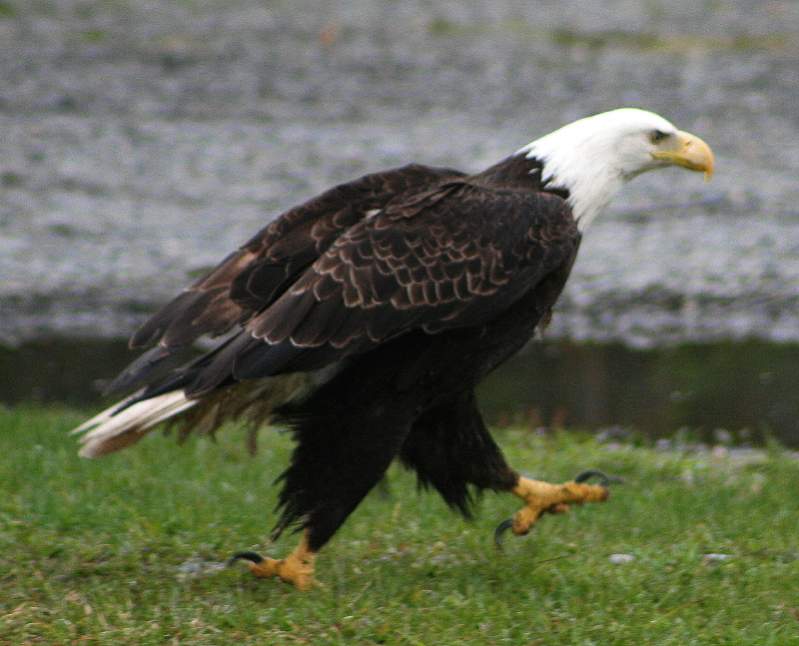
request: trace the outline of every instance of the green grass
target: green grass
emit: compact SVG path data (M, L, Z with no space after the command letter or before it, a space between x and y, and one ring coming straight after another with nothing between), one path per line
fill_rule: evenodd
M512 462L526 472L552 480L566 479L585 467L597 467L627 478L608 504L587 506L563 516L545 518L528 538L509 537L503 555L491 544L494 525L518 508L511 496L486 494L477 520L471 524L448 512L438 496L416 493L413 477L399 469L391 470L391 497L370 496L318 558L317 575L326 587L303 594L275 581L252 579L244 568L212 568L236 549L263 549L262 539L272 523L276 489L269 484L286 463L291 444L285 436L264 431L258 457L246 455L241 430L223 432L219 444L197 439L177 448L172 439L156 436L127 451L96 462L77 458L73 439L64 433L82 417L74 411L21 408L0 413L0 643L262 644L799 644L799 549L797 539L799 464L774 448L757 464L738 464L724 458L682 456L638 447L606 448L583 436L561 433L547 438L516 430L496 433ZM634 562L613 565L607 557L614 553L633 554ZM268 551L282 555L294 541L287 537ZM729 560L708 563L705 553L729 553Z

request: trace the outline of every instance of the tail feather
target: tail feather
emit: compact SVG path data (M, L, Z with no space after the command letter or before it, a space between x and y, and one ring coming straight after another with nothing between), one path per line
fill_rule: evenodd
M78 434L89 430L109 420L116 413L121 410L142 393L139 391L114 404L70 431L71 434Z
M138 394L115 404L75 429L73 433L86 433L80 440L83 446L80 452L80 456L91 458L98 457L125 447L137 441L158 424L196 405L198 400L187 398L183 390L176 390L134 403L125 407L130 400L135 398Z

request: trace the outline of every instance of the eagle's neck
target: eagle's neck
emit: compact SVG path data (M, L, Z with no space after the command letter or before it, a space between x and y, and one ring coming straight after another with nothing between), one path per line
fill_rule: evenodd
M567 192L570 205L580 230L584 231L603 210L624 184L626 179L606 158L607 142L602 141L601 133L585 133L579 129L571 129L567 126L529 144L518 151L514 156L529 163L533 174L539 173L541 183L550 189L556 188Z

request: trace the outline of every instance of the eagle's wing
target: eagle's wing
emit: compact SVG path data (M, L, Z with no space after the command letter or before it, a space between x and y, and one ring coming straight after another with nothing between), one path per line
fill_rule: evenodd
M260 231L249 241L222 261L218 266L185 290L148 320L133 336L130 342L131 348L143 347L157 342L166 348L189 344L204 335L216 336L224 333L266 307L292 283L300 273L318 258L340 234L364 218L371 209L382 207L391 198L417 186L436 182L442 178L462 175L457 170L411 165L367 175L351 182L334 187L303 204L289 210Z
M227 420L245 420L254 427L268 420L274 407L308 388L309 377L303 374L414 331L433 334L447 329L479 326L491 320L532 289L540 306L539 317L545 316L566 280L581 239L567 202L555 194L528 190L485 186L467 178L443 175L434 181L420 182L420 188L397 191L374 212L367 198L358 203L366 214L349 213L350 206L338 199L302 221L289 218L266 235L260 247L243 247L188 293L194 306L178 299L146 325L139 340L160 341L151 352L172 352L169 343L236 326L240 329L208 353L164 377L153 377L154 361L145 360L128 378L128 384L145 383L145 388L78 427L84 433L82 455L97 456L128 446L165 420L174 425L182 438L192 432L212 432ZM322 248L316 246L313 221L335 222L333 204L338 204L338 224L318 225L329 230ZM281 259L272 278L256 278L273 266L266 258ZM345 226L348 216L356 221Z
M219 265L186 289L143 324L130 340L131 349L157 344L126 368L109 386L108 391L127 390L150 378L155 368L186 356L179 352L203 336L215 337L232 331L266 308L345 231L367 216L370 211L385 206L391 198L423 186L432 185L444 178L462 176L461 171L412 164L398 168L367 175L351 182L334 187L307 202L289 210L260 231L248 242L225 258Z
M434 333L449 328L478 326L490 320L551 274L571 266L581 239L567 202L554 194L533 191L482 186L461 178L441 182L435 187L391 202L377 213L358 222L343 233L270 304L248 320L243 331L205 365L187 392L198 395L230 380L255 379L290 371L317 368L351 354L362 352L412 330Z

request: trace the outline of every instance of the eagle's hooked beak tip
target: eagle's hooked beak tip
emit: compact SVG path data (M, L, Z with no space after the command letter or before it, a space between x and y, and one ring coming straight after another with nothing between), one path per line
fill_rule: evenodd
M653 158L694 171L703 172L705 182L709 182L714 172L714 155L709 145L699 137L688 132L677 131L674 145L669 149L656 151L651 154Z

